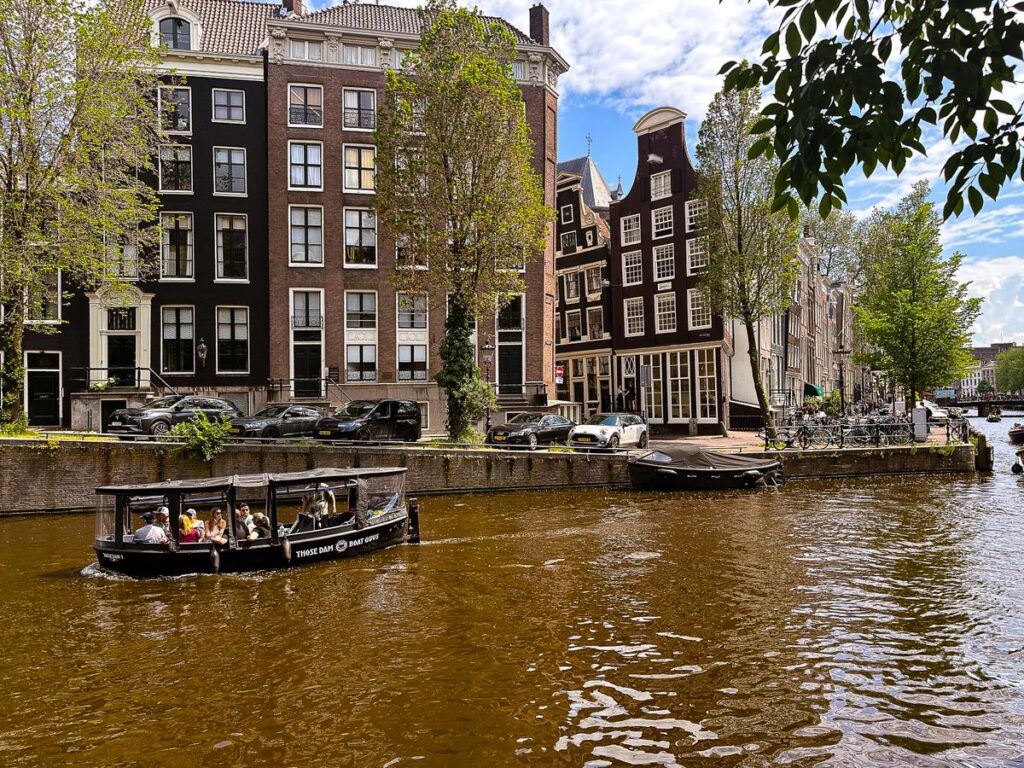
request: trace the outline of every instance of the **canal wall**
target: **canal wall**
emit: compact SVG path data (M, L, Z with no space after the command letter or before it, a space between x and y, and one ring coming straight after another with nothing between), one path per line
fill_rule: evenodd
M59 512L93 508L96 486L156 482L168 479L302 471L318 467L361 467L406 466L408 492L423 495L446 493L583 488L625 488L629 485L625 456L548 451L526 452L432 448L316 445L232 445L207 464L174 443L6 440L0 442L0 514ZM779 454L789 479L975 471L972 445L942 447L920 446L812 451Z

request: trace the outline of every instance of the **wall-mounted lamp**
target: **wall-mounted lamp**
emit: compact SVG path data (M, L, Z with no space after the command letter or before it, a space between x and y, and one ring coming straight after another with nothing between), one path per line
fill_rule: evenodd
M196 349L197 356L202 367L205 367L208 354L208 347L202 337L200 339Z

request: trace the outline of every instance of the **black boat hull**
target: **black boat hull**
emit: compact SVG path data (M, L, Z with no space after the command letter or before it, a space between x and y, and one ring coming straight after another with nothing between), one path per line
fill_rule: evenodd
M275 544L268 539L240 543L234 548L218 547L211 543L183 545L173 552L165 545L146 547L138 545L118 547L114 541L99 541L93 544L99 565L106 570L137 577L173 576L203 573L236 573L295 567L321 561L347 558L403 543L408 533L408 515L403 515L360 529L348 528L314 530L291 535Z
M1017 444L1019 445L1024 444L1024 429L1015 429L1011 428L1008 432L1008 436L1011 443Z
M778 463L763 469L713 470L674 467L636 462L631 462L628 467L632 489L646 491L686 491L739 489L750 488L765 484L767 479L777 485L781 478Z

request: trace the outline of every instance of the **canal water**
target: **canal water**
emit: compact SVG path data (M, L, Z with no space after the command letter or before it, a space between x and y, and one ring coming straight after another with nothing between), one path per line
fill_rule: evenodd
M1013 453L1004 436L1012 418L999 424L978 423L997 443L996 472L991 476L897 478L790 484L777 491L680 495L585 492L526 493L424 499L422 544L284 573L139 581L100 576L90 564L93 521L87 515L0 519L0 766L810 766L1007 766L1024 762L1024 485L1008 472Z

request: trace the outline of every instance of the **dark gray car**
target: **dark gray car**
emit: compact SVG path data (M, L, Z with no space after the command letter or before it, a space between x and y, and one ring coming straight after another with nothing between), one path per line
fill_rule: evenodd
M111 414L107 427L107 433L130 435L164 435L176 424L193 419L199 412L203 412L213 422L224 416L231 418L241 417L241 413L235 405L228 401L220 398L194 395L171 395L151 401L139 408L128 408L116 410Z
M251 417L233 418L229 431L232 436L243 437L261 437L265 438L309 436L315 425L322 415L317 409L308 406L270 403Z

